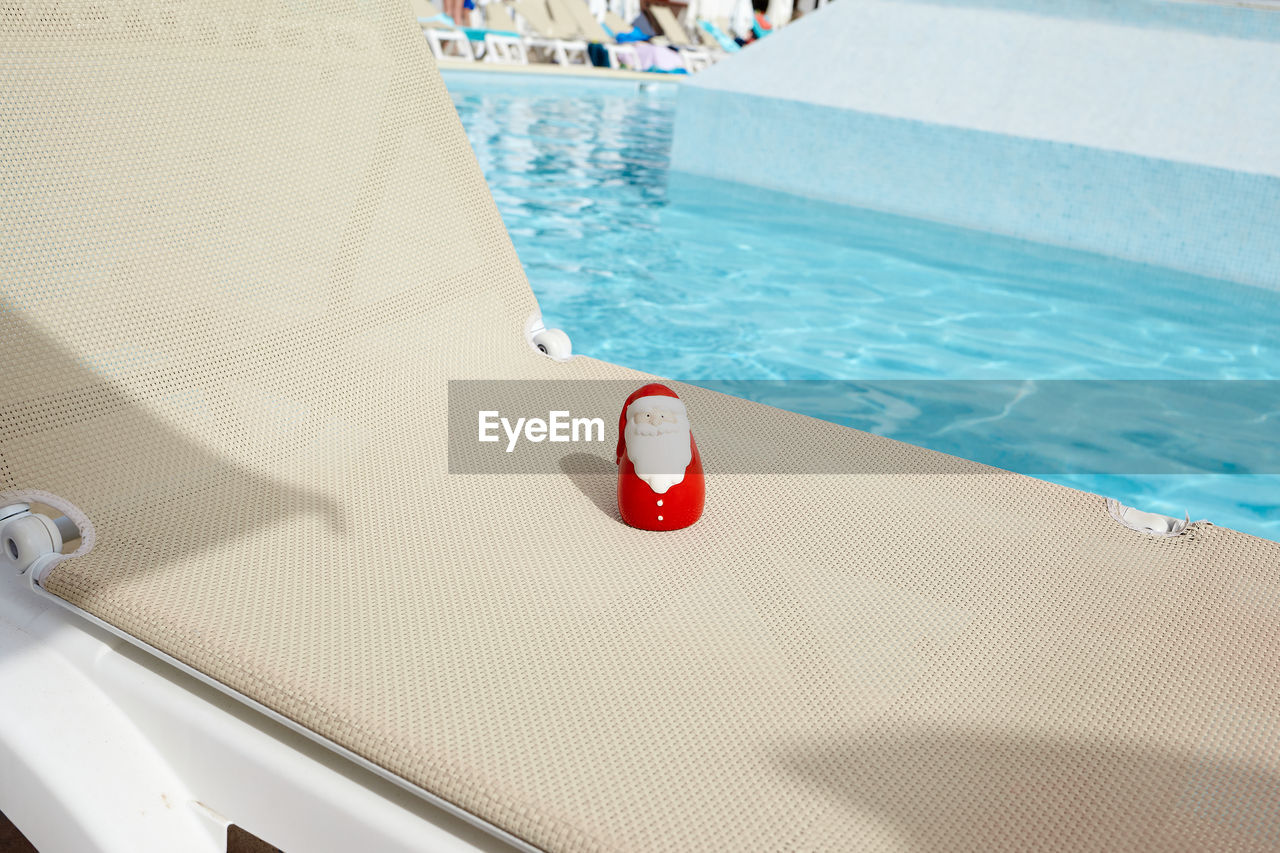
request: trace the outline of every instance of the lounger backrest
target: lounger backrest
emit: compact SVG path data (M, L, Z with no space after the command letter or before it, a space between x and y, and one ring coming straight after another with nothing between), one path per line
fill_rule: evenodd
M558 39L573 39L576 34L576 28L570 27L567 32L563 23L554 21L549 13L545 0L517 0L513 4L514 11L522 17L535 34L543 38Z
M667 38L675 45L685 47L690 47L694 44L669 8L664 6L652 5L648 10Z
M505 4L497 0L483 6L486 28L490 30L515 33L518 29Z
M611 10L606 10L603 23L617 35L630 32L634 27Z
M597 43L610 44L614 43L614 39L609 36L592 14L583 0L547 0L557 20L571 21L577 29L588 41Z

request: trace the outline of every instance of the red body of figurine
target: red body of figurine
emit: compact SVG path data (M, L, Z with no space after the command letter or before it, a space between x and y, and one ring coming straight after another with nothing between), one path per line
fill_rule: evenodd
M705 498L705 480L700 458L683 403L672 390L661 384L648 384L627 397L620 417L617 462L619 466L618 500L621 517L628 525L645 530L674 530L690 526L701 517Z

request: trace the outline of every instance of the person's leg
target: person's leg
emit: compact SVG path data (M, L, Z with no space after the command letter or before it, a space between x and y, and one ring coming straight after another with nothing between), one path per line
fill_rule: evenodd
M461 26L467 25L463 19L463 0L443 0L443 12L447 15L457 24Z

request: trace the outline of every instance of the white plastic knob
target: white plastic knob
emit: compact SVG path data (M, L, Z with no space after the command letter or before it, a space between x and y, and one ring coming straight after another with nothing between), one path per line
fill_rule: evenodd
M62 535L54 521L37 514L25 514L9 520L0 527L0 557L8 568L22 574L40 557L59 552L63 545Z
M1172 537L1180 535L1190 523L1189 513L1182 519L1138 510L1120 503L1114 499L1108 498L1107 503L1108 512L1116 521L1133 530L1153 536L1164 537Z
M544 329L532 335L532 342L536 348L554 360L559 361L568 360L572 355L572 350L570 338L564 331L557 329Z

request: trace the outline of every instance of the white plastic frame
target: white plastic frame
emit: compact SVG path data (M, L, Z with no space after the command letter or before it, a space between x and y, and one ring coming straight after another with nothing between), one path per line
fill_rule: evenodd
M44 590L38 581L60 561L89 551L96 536L86 517L56 496L29 492L0 500L6 507L22 500L47 504L83 520L81 544L71 555L52 554L42 572L4 572L0 579L0 749L0 808L43 853L66 851L222 853L227 824L233 822L284 849L316 851L440 851L444 853L502 853L509 850L536 851L531 845L381 768Z

